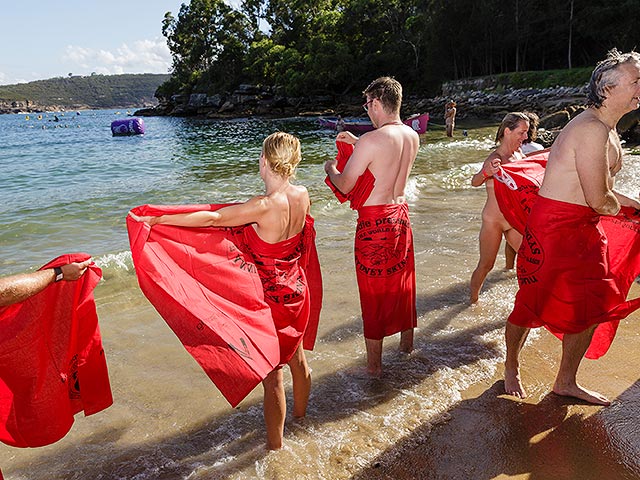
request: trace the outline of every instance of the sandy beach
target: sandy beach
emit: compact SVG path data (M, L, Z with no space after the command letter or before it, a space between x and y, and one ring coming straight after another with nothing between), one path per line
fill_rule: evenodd
M495 479L539 480L602 479L640 479L640 432L637 428L637 413L640 406L640 373L637 360L628 354L636 350L640 332L640 314L636 312L621 323L615 340L609 352L598 361L584 360L578 374L579 382L608 396L612 403L610 407L598 407L550 393L557 368L561 349L561 343L547 331L541 331L539 337L525 346L522 357L522 373L529 395L525 400L519 400L503 394L502 367L491 380L477 383L463 393L463 399L448 412L448 419L433 427L418 428L409 436L380 455L372 465L353 478L361 480L404 479L482 480ZM635 284L630 296L637 296L640 290Z

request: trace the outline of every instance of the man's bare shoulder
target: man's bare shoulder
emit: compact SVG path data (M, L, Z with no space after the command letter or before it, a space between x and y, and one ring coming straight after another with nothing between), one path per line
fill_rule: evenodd
M569 122L562 131L561 136L581 142L592 140L594 136L597 139L603 138L605 139L609 136L610 129L595 116L591 110L585 110Z

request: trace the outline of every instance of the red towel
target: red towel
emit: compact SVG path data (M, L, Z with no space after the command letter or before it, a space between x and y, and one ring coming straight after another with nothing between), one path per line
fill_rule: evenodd
M625 206L617 217L601 216L589 207L538 197L529 216L518 258L517 270L520 288L517 294L514 309L509 318L510 323L530 328L544 326L561 339L563 333L578 333L593 325L597 326L586 356L590 358L598 358L606 353L614 337L619 321L640 307L640 299L626 300L632 282L640 273L640 212Z
M360 207L355 237L355 260L357 279L359 288L365 338L379 339L417 326L415 269L412 232L408 212L408 204L398 204Z
M315 246L315 232L312 218L308 215L304 230L294 237L274 244L270 244L261 239L251 226L244 228L245 240L245 247L253 258L262 282L265 299L271 310L280 348L280 365L285 365L293 356L304 336L304 347L312 351L315 342L321 305L322 289L318 258L315 248L310 246ZM314 280L308 282L306 272L311 267L309 277Z
M356 183L350 192L345 195L333 184L328 175L325 179L325 182L330 188L338 200L343 203L349 200L351 209L356 210L363 206L366 201L369 197L375 185L375 178L368 168L367 168L361 176L357 179ZM337 168L339 172L343 171L354 149L354 145L339 141L335 141L338 149L338 153L336 157L337 163Z
M548 156L548 150L543 153L529 156L524 160L508 163L501 166L501 171L494 176L494 190L500 209L508 223L520 233L524 232L525 225L543 180Z
M252 226L225 228L187 228L164 225L149 226L127 218L131 249L140 287L186 348L230 403L234 407L284 359L292 356L304 332L304 348L313 349L321 304L322 285L314 238L313 219L309 216L303 232L292 239L270 246L258 241ZM145 205L132 210L139 215L158 215L220 209L222 205L155 206ZM293 318L297 319L292 326L284 326Z
M85 415L95 414L113 404L105 357L102 346L93 292L101 277L101 270L92 263L78 281L53 283L39 293L20 303L0 308L0 423L0 441L16 447L38 447L56 442L70 430L76 413L84 410ZM41 268L45 269L85 260L90 257L84 253L60 256Z

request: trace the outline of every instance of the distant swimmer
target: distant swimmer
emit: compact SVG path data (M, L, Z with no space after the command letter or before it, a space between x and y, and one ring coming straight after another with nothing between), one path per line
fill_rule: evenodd
M525 157L520 151L520 147L526 138L529 127L529 118L522 112L511 112L504 117L497 132L496 139L498 146L486 159L481 170L472 177L471 184L476 187L486 184L487 199L482 212L482 222L479 237L480 258L471 278L470 285L470 303L476 303L478 299L483 284L489 272L493 269L503 235L508 243L517 251L522 241L522 235L509 224L500 210L496 198L493 183L493 176L498 173L502 164L520 160Z

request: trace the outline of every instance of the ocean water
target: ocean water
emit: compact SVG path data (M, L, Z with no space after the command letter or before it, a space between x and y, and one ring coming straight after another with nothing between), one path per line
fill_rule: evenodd
M424 134L407 191L415 240L419 314L414 353L408 356L397 354L398 337L386 338L383 360L386 372L380 381L360 377L358 367L364 364L365 352L352 253L355 213L338 203L324 184L323 161L335 155L334 134L321 129L314 118L268 120L253 118L219 121L145 117L146 135L133 137L111 137L110 122L126 115L123 111L81 111L37 119L37 115L0 115L2 146L0 153L0 275L32 270L64 252L88 251L105 274L95 293L115 405L86 419L79 414L68 436L53 445L32 450L0 446L0 467L7 479L21 479L348 479L368 468L378 455L418 430L425 432L444 419L469 386L492 377L504 355L502 331L518 285L513 272L503 270L504 259L499 257L476 306L468 306L468 280L477 260L477 240L485 190L472 188L469 179L492 148L495 127L469 129L469 135L447 139L441 129ZM265 452L260 386L233 410L139 291L129 253L125 219L128 209L141 204L214 203L241 201L263 191L257 164L263 137L276 130L285 130L301 138L303 158L295 180L309 189L325 288L317 345L307 356L312 370L313 383L307 418L300 425L287 418L284 448L276 452ZM640 156L626 155L618 190L635 195L640 191Z

